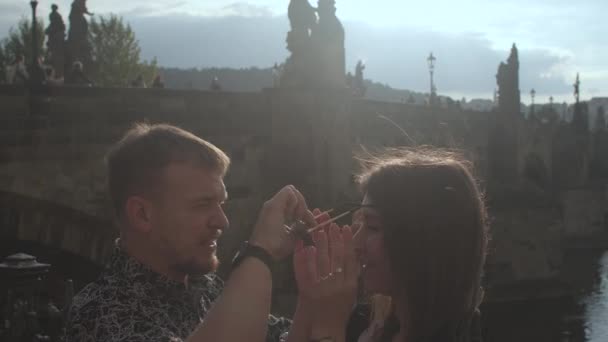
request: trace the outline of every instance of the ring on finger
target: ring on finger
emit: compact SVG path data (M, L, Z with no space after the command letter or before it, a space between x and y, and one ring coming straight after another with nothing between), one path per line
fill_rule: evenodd
M328 279L333 276L333 273L329 273L329 274L323 277L322 275L320 278L321 279L319 280L324 281Z

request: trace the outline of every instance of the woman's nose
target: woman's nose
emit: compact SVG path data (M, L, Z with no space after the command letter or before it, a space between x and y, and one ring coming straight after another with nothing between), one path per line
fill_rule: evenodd
M364 231L365 229L362 223L358 222L359 223L354 223L352 227L354 233L353 234L353 241L355 249L358 250L363 249L364 245L365 237L365 233Z

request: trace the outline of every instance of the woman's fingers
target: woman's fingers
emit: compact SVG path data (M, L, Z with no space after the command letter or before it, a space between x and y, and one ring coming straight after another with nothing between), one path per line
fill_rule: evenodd
M294 254L294 268L295 276L298 286L299 291L304 292L311 289L315 285L317 272L316 265L316 251L314 246L299 249Z
M323 229L313 233L313 238L315 245L317 248L317 262L318 278L322 279L326 278L331 272L331 264L329 252L329 243L327 234Z
M304 248L304 244L303 240L299 239L296 242L296 244L294 252L298 252Z
M329 229L330 251L331 267L331 271L333 275L337 279L342 279L344 276L344 242L341 231L339 226L335 224L331 224Z

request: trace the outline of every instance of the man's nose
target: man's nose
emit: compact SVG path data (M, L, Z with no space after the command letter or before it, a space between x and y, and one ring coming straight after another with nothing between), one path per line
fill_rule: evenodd
M216 213L214 215L213 219L212 224L214 228L219 230L223 230L229 227L229 221L222 207L218 206Z

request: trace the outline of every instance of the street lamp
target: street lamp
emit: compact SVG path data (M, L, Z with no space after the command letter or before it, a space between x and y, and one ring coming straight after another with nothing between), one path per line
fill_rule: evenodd
M535 89L532 89L530 93L531 97L531 115L534 115L534 111L535 97L536 93Z
M531 97L531 103L533 107L534 105L535 97L536 93L535 89L532 89L530 93Z
M39 2L35 0L31 0L30 3L32 10L32 58L31 65L30 80L32 85L41 85L44 77L43 71L39 62L39 55L38 44L39 40L37 26L36 9Z
M429 103L430 105L434 104L434 102L436 94L436 90L434 82L434 73L436 57L434 56L432 52L431 52L427 59L430 75L430 96Z

